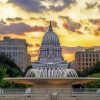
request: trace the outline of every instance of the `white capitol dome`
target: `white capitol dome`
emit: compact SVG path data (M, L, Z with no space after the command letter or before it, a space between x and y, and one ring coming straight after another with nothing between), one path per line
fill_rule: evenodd
M41 44L40 51L38 59L35 63L32 64L32 68L28 70L27 75L26 73L26 77L44 77L42 78L51 77L58 77L62 78L67 77L78 77L78 76L75 70L73 69L69 69L68 64L66 61L64 61L62 54L62 49L60 45L59 39L56 33L53 31L51 23L50 24L50 25L48 30L44 36Z
M52 30L52 26L50 25L48 30L45 34L43 38L42 42L48 43L52 43L53 41L53 45L54 44L58 42L59 44L59 39L56 33Z

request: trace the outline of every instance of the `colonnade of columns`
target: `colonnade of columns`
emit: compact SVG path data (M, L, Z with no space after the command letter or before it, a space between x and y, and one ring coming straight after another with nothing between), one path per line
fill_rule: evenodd
M40 59L47 58L45 59L52 58L50 59L57 58L55 59L59 58L57 59L62 58L61 51L60 49L53 50L51 49L49 50L45 49L47 50L43 49L45 50L40 50Z

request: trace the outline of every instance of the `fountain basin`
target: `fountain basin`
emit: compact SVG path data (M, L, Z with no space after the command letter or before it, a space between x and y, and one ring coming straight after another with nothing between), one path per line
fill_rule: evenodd
M28 77L16 77L18 78L15 77L13 78L4 78L4 80L7 80L13 82L22 84L37 85L68 85L81 84L86 83L97 80L100 80L100 78L96 78L86 77L75 77L61 78L56 78L58 77L52 78L42 78Z

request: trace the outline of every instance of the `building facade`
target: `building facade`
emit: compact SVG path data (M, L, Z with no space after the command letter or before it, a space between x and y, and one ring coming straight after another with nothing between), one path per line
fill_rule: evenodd
M82 71L86 69L88 69L93 66L93 65L99 61L100 61L100 51L99 50L97 51L94 50L94 48L88 48L90 49L85 49L85 51L82 51L76 52L75 57L75 69L78 71Z
M25 40L23 39L11 39L8 37L4 37L4 39L0 41L0 55L6 55L7 56L13 61L20 67L23 72L29 64L30 66L30 57L28 53L27 55L27 44Z

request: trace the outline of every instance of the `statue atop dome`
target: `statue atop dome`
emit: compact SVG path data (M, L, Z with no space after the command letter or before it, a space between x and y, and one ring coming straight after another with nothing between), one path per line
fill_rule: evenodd
M49 27L49 31L53 31L52 28L52 21L50 21Z

